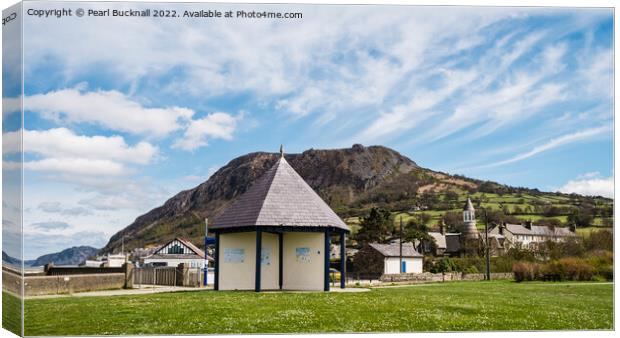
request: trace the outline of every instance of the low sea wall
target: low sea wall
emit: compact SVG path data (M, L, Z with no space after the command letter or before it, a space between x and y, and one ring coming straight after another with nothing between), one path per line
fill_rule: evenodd
M25 296L33 296L53 294L68 294L78 292L117 289L123 288L125 284L125 273L107 273L105 274L60 275L46 276L33 276L24 278L24 290Z
M54 294L68 294L78 292L118 289L125 287L132 287L132 278L131 272L134 266L128 265L120 270L121 272L106 270L104 274L101 270L94 274L88 269L70 271L70 274L60 274L48 275L44 273L28 274L22 275L19 270L11 269L3 267L2 274L3 290L18 295L22 295L22 284L24 296L34 296ZM74 274L82 270L83 274Z
M23 280L23 278L18 270L8 269L3 266L2 273L2 287L3 291L7 291L16 295L21 295L21 287Z

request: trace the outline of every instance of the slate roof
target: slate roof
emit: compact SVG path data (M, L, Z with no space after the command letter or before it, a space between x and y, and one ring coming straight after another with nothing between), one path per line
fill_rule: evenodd
M428 234L434 238L437 246L440 249L445 249L445 251L451 253L460 251L460 239L461 233L448 233L442 234L439 232L428 232Z
M531 230L527 228L521 224L506 224L506 230L516 235L529 235L536 236L559 237L572 237L576 235L567 228L561 227L556 227L540 226L532 225Z
M452 253L459 252L461 248L460 243L460 238L461 234L459 233L450 233L446 234L446 252Z
M428 232L429 235L434 238L437 248L442 249L446 249L446 242L445 235L442 234L438 232Z
M162 260L171 259L200 259L204 260L204 257L200 257L199 255L191 254L154 254L152 255L144 258L147 259L158 259ZM214 261L214 259L210 257L207 257L208 261Z
M188 239L182 238L177 237L176 239L183 244L189 248L199 256L203 258L204 258L205 254L201 249L196 246L191 242Z
M299 175L281 155L277 163L262 176L243 194L236 199L212 224L209 229L222 229L249 226L288 226L311 227L333 227L349 231L349 228L321 198Z
M398 242L394 243L386 244L372 243L368 245L373 248L386 257L400 257L400 247ZM422 255L416 250L411 242L407 242L402 244L402 257L422 257Z

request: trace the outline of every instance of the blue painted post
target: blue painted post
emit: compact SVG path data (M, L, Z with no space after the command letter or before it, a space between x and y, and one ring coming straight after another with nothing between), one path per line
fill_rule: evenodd
M324 291L329 291L330 289L330 237L331 233L329 227L325 232L325 238L324 253L325 257L324 262Z
M340 286L343 290L345 288L346 280L346 257L345 232L343 231L340 235L340 253L341 259L340 270Z
M219 232L215 232L215 245L214 266L214 290L219 290L219 264L220 250L219 246L220 242L220 237Z
M256 244L255 275L255 292L260 292L261 290L261 259L262 237L262 232L259 228L256 231Z
M279 289L282 289L283 285L283 234L281 231L279 234L278 232L279 244Z
M204 248L205 258L203 270L204 268L204 274L203 278L204 286L206 287L208 283L208 218L205 218L205 227Z

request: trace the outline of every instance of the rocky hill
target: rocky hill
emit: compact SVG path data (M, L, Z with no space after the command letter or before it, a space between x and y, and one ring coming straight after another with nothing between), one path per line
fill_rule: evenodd
M369 146L355 145L350 148L343 149L321 150L310 149L300 154L285 154L287 161L326 202L342 217L355 216L376 205L393 210L407 210L416 204L423 203L425 194L451 191L462 194L473 193L483 190L487 192L502 191L506 192L523 191L540 193L536 190L508 187L496 183L476 180L460 176L453 176L420 167L412 160L391 149L381 146ZM106 253L120 249L121 237L125 235L125 246L130 249L160 243L178 236L186 237L200 243L204 234L204 218L215 218L238 196L247 190L253 182L275 163L279 155L275 153L256 152L235 158L212 175L207 181L192 189L183 191L172 197L162 205L137 218L133 223L113 236L101 252Z

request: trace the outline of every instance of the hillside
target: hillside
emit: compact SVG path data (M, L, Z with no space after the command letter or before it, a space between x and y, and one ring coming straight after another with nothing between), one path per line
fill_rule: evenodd
M4 251L2 251L2 260L3 264L6 264L14 266L20 266L22 262L21 261L20 259L10 256ZM28 260L24 261L25 266L30 266L34 260Z
M89 257L96 255L99 249L88 246L80 246L78 247L73 247L54 253L44 255L39 257L35 260L30 263L30 266L42 266L52 262L55 265L77 265L85 260Z
M527 216L538 215L543 209L532 207L557 204L564 208L557 212L569 213L574 208L584 204L611 211L612 200L602 198L594 198L554 193L543 193L537 190L510 187L496 183L447 174L420 167L412 160L387 147L355 145L351 148L327 150L307 150L300 154L285 154L287 161L306 181L340 216L354 224L357 218L373 206L383 207L395 213L404 212L411 216L413 210L434 214L435 220L441 213L458 209L467 196L478 197L478 202L490 207L507 208L507 212L517 204L532 205L529 209L521 210ZM200 244L204 232L204 217L215 218L238 196L248 189L251 184L275 163L279 154L257 152L235 158L216 172L205 182L192 189L183 191L172 197L162 205L137 218L132 224L112 236L108 244L102 249L102 253L112 252L120 247L122 235L125 235L125 246L130 249L163 242L177 236L187 237ZM513 204L509 200L493 201L497 197L515 199Z
M89 257L96 255L99 251L99 249L88 246L80 246L66 249L59 252L47 254L39 257L36 259L23 261L26 267L32 267L43 266L49 263L53 263L55 265L77 265L85 260ZM10 256L3 251L2 254L2 261L11 265L20 265L21 261L18 259Z

